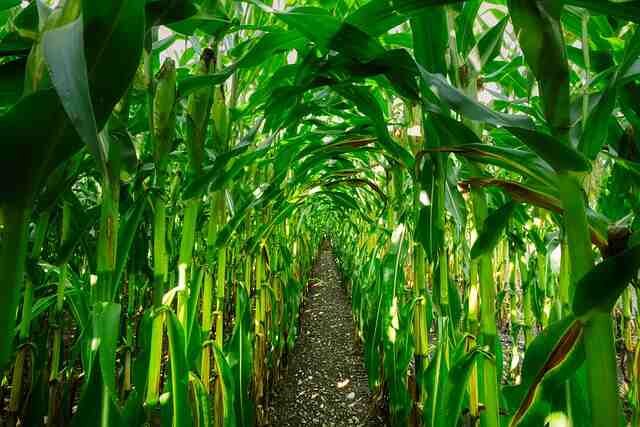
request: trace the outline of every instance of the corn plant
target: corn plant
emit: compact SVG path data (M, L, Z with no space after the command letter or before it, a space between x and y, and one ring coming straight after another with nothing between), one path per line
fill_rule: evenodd
M636 0L395 0L278 2L214 0L10 0L0 1L0 145L0 402L0 417L7 425L268 426L269 396L294 351L309 276L322 241L330 239L348 293L374 404L384 407L390 426L636 426L640 417L640 352L637 292L640 252L638 229L640 160L640 3Z

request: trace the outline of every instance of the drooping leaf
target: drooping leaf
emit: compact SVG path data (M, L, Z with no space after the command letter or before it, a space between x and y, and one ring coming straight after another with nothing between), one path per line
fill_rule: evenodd
M562 10L562 3L542 0L508 0L510 16L527 62L537 79L540 89L545 117L555 135L566 135L570 128L569 106L570 102L569 93L569 70L563 33L560 21L560 17Z
M591 170L591 165L587 158L579 152L568 145L547 134L531 130L507 127L507 130L516 136L558 172L565 172L569 171L580 172L587 172Z
M481 188L492 186L500 188L509 194L510 197L517 201L546 209L552 212L563 213L563 207L558 193L550 193L542 188L534 187L517 182L505 180L486 178L483 177L479 178L471 178L462 182L462 186L467 186ZM607 231L609 223L603 220L602 216L588 209L587 214L587 218L589 222L589 229L592 243L603 251L607 248Z
M510 201L489 215L486 219L481 229L482 231L478 236L471 249L471 257L475 259L491 251L495 247L507 226L516 206L518 206L512 201Z
M576 316L583 317L595 312L609 313L620 295L627 287L630 281L637 278L640 267L640 245L636 245L619 254L606 258L583 277L576 285L573 303L573 311Z
M403 147L392 139L388 131L385 118L378 102L365 87L352 85L335 85L333 89L356 104L357 108L369 118L374 123L378 137L378 141L382 147L384 149L397 160L401 162L410 169L414 163L413 156Z
M478 41L477 48L479 63L478 69L483 70L484 66L494 59L499 55L503 40L504 32L508 22L508 18L504 17L494 26L489 29Z
M101 168L103 173L106 173L106 154L98 139L98 130L92 106L86 63L84 44L84 29L82 18L80 17L70 23L57 28L45 31L42 40L44 55L50 71L51 80L61 100L67 114L80 137L87 146Z
M508 401L512 407L512 416L509 426L524 425L540 425L551 411L551 404L548 400L549 395L548 390L563 384L571 376L584 360L584 349L582 344L583 324L572 316L568 316L560 321L547 327L531 342L525 354L522 371L522 381L519 386L507 388L505 392Z
M522 115L512 115L494 111L474 100L468 97L459 90L450 85L442 75L432 74L419 65L419 69L422 79L427 87L433 88L440 99L453 109L465 117L472 120L497 126L507 126L528 129L533 129L533 123L529 117ZM424 99L423 100L426 110L442 113L441 108Z
M0 202L11 202L21 198L29 198L38 191L49 173L82 147L82 141L68 118L58 95L54 89L43 89L26 96L0 117L0 128L3 134L2 143L3 155L0 161L0 176L4 184L0 185ZM83 0L84 49L89 81L89 91L98 129L104 126L114 107L130 84L140 62L144 30L144 9L142 0L101 2Z
M602 93L597 103L591 110L586 120L584 129L579 144L579 149L584 155L593 160L597 155L606 143L608 138L610 121L615 106L619 91L619 86L626 75L640 56L640 30L636 30L634 35L627 43L622 61L616 70L613 76Z
M452 152L483 164L490 164L518 174L526 178L537 181L539 184L547 186L551 189L555 189L556 185L556 178L553 170L547 163L543 161L535 154L528 151L502 147L485 144L479 144L475 143L449 147L447 146L431 149L428 151Z
M640 22L640 4L636 1L620 2L608 0L566 0L567 4L584 8L596 13L625 20Z

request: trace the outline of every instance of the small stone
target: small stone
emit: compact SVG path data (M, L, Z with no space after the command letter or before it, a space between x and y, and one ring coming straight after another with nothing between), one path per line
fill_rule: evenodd
M355 397L355 392L352 392L348 393L346 397L348 398L346 399L353 400Z
M339 381L337 384L337 388L339 389L343 388L348 385L350 381L349 379L345 379L344 381Z

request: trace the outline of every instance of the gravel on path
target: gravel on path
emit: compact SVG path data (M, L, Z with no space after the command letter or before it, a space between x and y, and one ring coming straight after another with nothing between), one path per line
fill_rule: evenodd
M308 295L301 316L300 334L283 378L276 386L271 396L268 416L272 426L317 426L321 427L360 426L370 427L387 425L373 403L367 382L367 374L360 346L354 338L354 327L350 302L337 271L330 245L324 242L314 269Z

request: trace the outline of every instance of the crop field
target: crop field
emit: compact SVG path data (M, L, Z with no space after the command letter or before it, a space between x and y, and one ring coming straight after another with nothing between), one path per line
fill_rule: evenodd
M640 267L640 0L18 0L0 0L0 426L199 427L375 426L446 427L640 427L639 271Z

